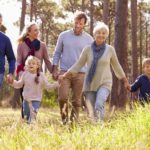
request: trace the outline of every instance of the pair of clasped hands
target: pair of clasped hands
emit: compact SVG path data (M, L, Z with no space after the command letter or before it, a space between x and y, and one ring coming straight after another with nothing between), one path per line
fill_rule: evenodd
M8 84L12 84L14 80L13 77L13 75L12 74L8 74L6 77L6 81Z
M52 77L53 77L54 80L58 80L59 84L61 84L64 79L68 77L67 76L71 74L72 73L67 72L63 74L59 74L58 72L56 73L57 72L53 73Z

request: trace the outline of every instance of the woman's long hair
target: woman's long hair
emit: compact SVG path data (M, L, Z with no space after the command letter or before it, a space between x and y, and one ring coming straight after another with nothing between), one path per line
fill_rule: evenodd
M20 43L24 41L28 36L28 32L32 31L31 30L31 27L34 25L38 25L34 22L31 22L27 24L24 28L19 38L18 39L18 43Z

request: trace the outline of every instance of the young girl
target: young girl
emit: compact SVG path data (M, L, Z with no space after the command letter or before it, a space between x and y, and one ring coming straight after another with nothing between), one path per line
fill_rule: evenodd
M24 115L26 118L28 123L32 123L31 122L36 120L36 117L38 110L39 109L42 97L42 91L45 86L48 89L54 89L60 86L59 85L57 82L53 84L48 83L48 82L43 73L41 72L40 71L40 61L37 57L31 56L29 56L26 61L25 64L25 70L22 75L19 81L15 80L14 80L12 84L14 88L19 88L23 87L23 111Z

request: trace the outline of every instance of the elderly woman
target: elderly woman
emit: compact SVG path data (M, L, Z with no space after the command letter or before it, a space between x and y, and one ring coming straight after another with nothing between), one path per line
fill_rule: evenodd
M107 25L102 22L98 22L100 23L95 27L93 31L94 39L95 39L93 43L89 46L85 47L79 58L78 62L74 65L63 75L59 77L60 84L63 79L68 77L76 73L86 64L87 66L87 71L85 77L83 89L86 99L89 117L93 120L96 121L103 121L104 117L104 105L111 91L112 85L112 78L111 65L112 67L114 72L118 79L122 79L124 82L126 88L129 88L129 84L124 72L120 64L119 63L115 50L111 45L106 44L106 40L109 34L109 30Z

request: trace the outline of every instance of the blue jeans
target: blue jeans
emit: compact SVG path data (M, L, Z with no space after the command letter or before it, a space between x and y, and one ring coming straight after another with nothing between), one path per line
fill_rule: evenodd
M24 116L27 120L28 123L32 123L31 122L36 120L37 113L39 109L40 105L40 101L33 101L29 102L25 100L23 100L23 110Z
M3 72L1 75L0 73L0 89L1 89L4 77L4 76Z
M108 89L104 87L100 87L96 92L94 91L85 92L86 102L89 116L92 120L99 121L99 120L102 121L104 120L104 110L105 112L104 108L105 102L107 99L110 93L110 89L109 91Z

